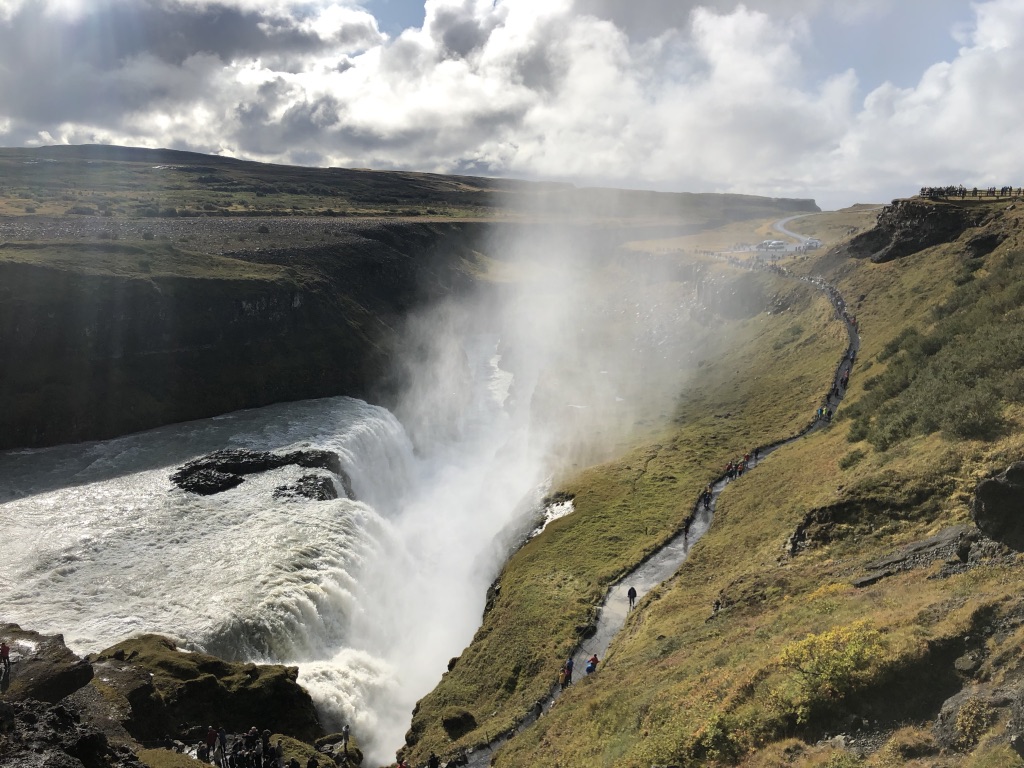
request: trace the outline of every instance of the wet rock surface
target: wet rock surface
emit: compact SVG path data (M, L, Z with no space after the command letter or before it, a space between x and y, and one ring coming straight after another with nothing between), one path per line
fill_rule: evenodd
M971 510L973 518L979 529L989 537L1019 552L1024 550L1024 462L1017 462L995 477L981 481L977 486Z
M1 624L0 635L11 647L11 668L0 670L3 696L0 706L0 765L27 768L142 768L133 751L124 743L109 740L104 728L96 725L83 712L89 707L88 698L75 699L82 691L90 689L94 674L93 666L66 648L62 635L43 635L12 624Z
M288 499L306 499L319 501L330 500L338 498L338 494L334 484L328 477L313 475L302 476L295 484L281 486L275 489L273 494L275 498Z
M200 495L212 495L235 487L244 481L244 476L268 471L291 465L295 465L306 468L326 470L339 477L348 499L354 498L350 479L342 467L337 455L328 451L310 449L281 454L240 449L229 449L215 452L189 462L178 469L171 477L172 482L183 490ZM303 477L295 486L285 486L279 489L283 495L302 496L321 499L337 498L337 493L328 479L313 475Z
M11 671L3 676L2 688L5 698L9 700L33 699L54 704L93 680L92 666L68 649L62 635L44 635L24 629L14 624L0 624L0 638L4 638L11 648Z
M2 671L2 698L0 702L0 766L63 768L142 768L134 753L144 744L165 745L180 741L196 743L204 737L211 722L223 725L232 733L244 733L254 723L272 727L275 731L310 744L324 733L309 694L297 683L297 667L230 662L202 653L181 651L168 639L150 634L129 640L83 660L67 649L60 635L48 636L0 623L0 637L11 646L11 669Z

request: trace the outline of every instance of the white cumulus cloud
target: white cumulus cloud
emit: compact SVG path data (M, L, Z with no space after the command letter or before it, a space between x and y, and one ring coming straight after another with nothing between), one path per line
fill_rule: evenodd
M357 0L37 0L0 0L0 122L10 143L102 141L222 152L269 161L480 173L666 189L728 191L814 197L826 205L891 198L924 183L1020 184L1024 163L1010 138L1024 115L1019 73L1024 55L1024 6L1017 0L972 3L973 23L947 32L961 42L955 54L921 69L917 78L888 81L863 94L855 66L813 70L818 20L850 25L883 23L895 0L823 0L666 2L651 0L426 0L424 24L389 39L376 20Z

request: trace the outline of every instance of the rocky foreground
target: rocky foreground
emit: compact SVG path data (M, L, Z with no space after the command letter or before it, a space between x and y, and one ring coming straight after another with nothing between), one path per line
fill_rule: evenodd
M170 639L150 634L129 640L83 659L68 650L61 635L44 636L12 624L0 624L0 638L10 646L11 665L3 673L0 706L0 765L24 768L131 768L164 763L176 754L194 755L211 727L226 729L229 747L251 729L271 732L270 743L282 742L286 764L295 759L302 767L315 754L321 764L359 765L363 758L353 738L347 750L341 749L341 736L325 734L308 693L297 684L297 667L226 662L206 654L182 651Z

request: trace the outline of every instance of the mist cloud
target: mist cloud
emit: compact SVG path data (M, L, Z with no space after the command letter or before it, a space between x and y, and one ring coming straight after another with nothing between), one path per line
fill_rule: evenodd
M277 162L482 173L690 191L731 191L815 197L826 204L885 199L931 182L1006 183L1008 175L1024 175L1024 160L1003 140L1024 116L1014 73L1020 71L1024 12L1014 0L974 3L975 24L960 31L959 55L925 69L911 88L885 83L864 94L855 69L813 73L807 66L811 45L828 46L813 36L815 18L855 24L893 9L893 0L840 3L833 0L768 0L686 2L582 0L426 0L424 25L390 38L381 32L373 15L354 1L106 0L0 0L0 142L9 145L98 142L186 148Z

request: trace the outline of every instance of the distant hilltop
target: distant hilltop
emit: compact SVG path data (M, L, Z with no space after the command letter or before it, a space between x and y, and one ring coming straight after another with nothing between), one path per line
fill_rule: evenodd
M247 213L258 210L268 215L442 215L454 218L504 215L553 217L590 216L602 219L666 219L707 226L779 214L821 211L813 199L775 198L738 194L667 192L576 186L570 183L357 168L321 168L270 164L180 150L90 144L0 149L0 167L12 187L22 178L26 183L45 184L57 182L57 174L46 166L61 164L69 182L81 191L94 185L158 191L172 180L153 177L152 170L172 176L175 190L246 193L267 197L282 195L319 198L320 207L291 199L250 201ZM121 168L124 184L118 184L117 174L84 174L100 162L110 171ZM239 212L232 206L197 211L197 215L233 215Z

